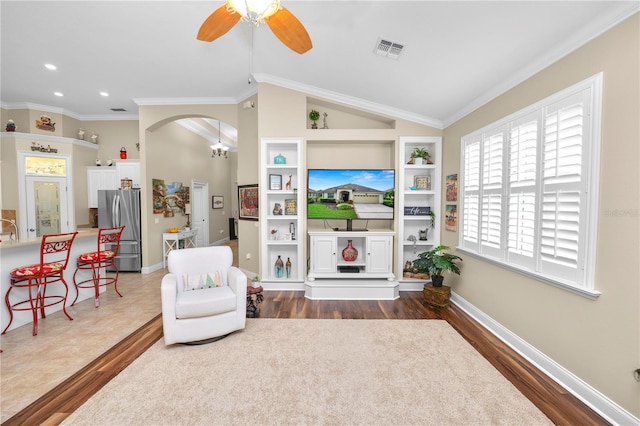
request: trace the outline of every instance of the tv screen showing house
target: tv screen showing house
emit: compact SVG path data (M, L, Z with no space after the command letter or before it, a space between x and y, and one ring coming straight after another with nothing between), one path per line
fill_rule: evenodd
M391 169L308 169L308 176L307 201L308 199L307 214L308 219L361 219L365 220L388 219L394 219L394 204L395 170Z

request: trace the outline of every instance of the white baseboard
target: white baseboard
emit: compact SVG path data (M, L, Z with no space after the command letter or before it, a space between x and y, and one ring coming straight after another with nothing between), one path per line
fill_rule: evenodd
M453 291L451 301L485 328L526 359L548 376L608 421L615 425L640 425L640 420L565 368L485 314Z
M163 263L161 262L150 266L144 267L141 268L141 273L143 274L147 274L152 273L158 270L163 269Z

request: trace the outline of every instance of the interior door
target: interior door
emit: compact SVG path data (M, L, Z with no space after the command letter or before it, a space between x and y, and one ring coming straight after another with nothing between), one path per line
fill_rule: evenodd
M53 234L69 232L69 226L67 206L67 177L37 176L27 176L26 181L27 223L26 238L33 238L48 234Z
M192 181L192 189L191 206L192 210L191 225L194 230L197 230L196 241L196 247L203 247L209 245L209 199L208 182Z

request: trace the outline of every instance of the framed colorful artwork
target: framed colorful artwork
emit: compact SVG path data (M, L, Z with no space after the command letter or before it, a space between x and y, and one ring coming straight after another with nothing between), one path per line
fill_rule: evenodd
M259 198L258 184L253 184L251 185L242 185L238 186L238 191L239 219L246 220L252 220L257 221L259 217L259 208L258 204Z
M212 209L222 209L224 206L224 197L222 196L218 196L214 195L213 197L212 195Z

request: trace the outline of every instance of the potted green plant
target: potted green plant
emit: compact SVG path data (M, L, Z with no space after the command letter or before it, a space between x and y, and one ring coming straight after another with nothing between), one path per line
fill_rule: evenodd
M320 113L316 110L312 109L309 113L309 119L313 122L312 125L312 129L317 129L317 121L320 117Z
M424 163L428 163L430 160L430 153L423 147L416 147L411 154L411 156L414 160L413 164L418 165L420 165Z
M460 275L460 271L459 267L455 262L463 260L459 256L444 252L450 248L448 246L440 245L429 251L425 252L419 254L417 259L412 262L414 270L420 273L426 273L430 274L433 286L436 287L442 287L444 278L442 274L447 271Z

